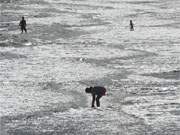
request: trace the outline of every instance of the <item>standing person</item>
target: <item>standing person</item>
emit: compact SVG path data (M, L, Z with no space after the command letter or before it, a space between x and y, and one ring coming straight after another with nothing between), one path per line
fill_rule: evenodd
M86 88L85 91L87 93L93 94L92 95L92 106L90 107L95 107L94 104L96 100L96 106L99 107L100 107L100 101L99 101L101 97L105 95L106 91L107 90L103 87L99 86L95 86L95 87Z
M21 26L21 30L22 34L24 30L27 34L26 23L26 21L23 16L22 19L19 24L20 28Z
M131 19L130 21L130 31L134 31L134 25Z

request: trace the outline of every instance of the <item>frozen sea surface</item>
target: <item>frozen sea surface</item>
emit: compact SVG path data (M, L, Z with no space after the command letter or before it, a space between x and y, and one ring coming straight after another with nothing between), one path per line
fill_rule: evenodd
M180 135L180 22L180 0L1 0L0 28L0 135ZM90 95L85 94L84 89L92 85L101 85L107 88L107 95L101 99L101 109L90 109L91 99ZM20 34L18 23L22 16L26 17L28 34ZM135 25L135 31L129 31L129 20L132 19Z

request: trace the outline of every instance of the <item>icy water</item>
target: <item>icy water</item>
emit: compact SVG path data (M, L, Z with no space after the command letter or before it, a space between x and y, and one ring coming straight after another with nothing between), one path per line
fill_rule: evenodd
M180 135L180 31L180 0L1 0L0 29L0 120L0 135ZM84 89L89 86L99 85L107 87L107 95L101 99L101 109L90 109L91 96L84 93ZM27 21L28 34L21 34L17 24L23 15ZM135 31L129 31L129 20L132 19L135 25Z

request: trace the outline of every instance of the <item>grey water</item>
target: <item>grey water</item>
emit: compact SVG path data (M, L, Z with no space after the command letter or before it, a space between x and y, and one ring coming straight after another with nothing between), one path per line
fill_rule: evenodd
M1 0L0 3L0 135L180 135L180 46L180 0L67 0ZM96 85L105 86L107 89L107 95L101 98L101 109L91 109L91 95L87 95L83 90L87 87ZM21 34L19 27L19 21L23 15L27 22L27 34ZM131 19L134 24L134 31L129 31L129 22Z

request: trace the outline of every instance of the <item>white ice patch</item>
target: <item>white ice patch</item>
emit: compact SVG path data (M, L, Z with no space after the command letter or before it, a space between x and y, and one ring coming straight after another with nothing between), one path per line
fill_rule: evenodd
M97 79L102 77L107 74L112 73L112 71L102 67L94 67L91 65L86 63L65 61L61 59L61 54L58 54L59 52L55 50L50 50L46 47L37 49L32 52L27 48L21 48L21 53L26 55L27 58L16 61L11 60L7 61L1 61L1 68L0 73L1 75L0 80L3 82L7 82L2 84L0 88L1 104L2 104L1 109L1 115L9 115L21 113L37 111L47 107L49 107L53 104L62 104L63 102L68 103L66 102L72 101L72 97L67 95L63 95L61 92L61 88L59 88L59 93L51 91L42 91L43 88L38 86L38 83L44 82L48 82L52 80L58 83L61 83L71 81L77 81L89 79ZM14 53L18 53L20 49L13 49ZM8 48L3 50L13 50Z
M56 93L49 91L39 91L41 88L38 90L32 87L21 87L14 86L10 83L8 83L7 87L4 83L3 89L1 88L0 102L1 106L0 111L0 116L15 115L19 114L23 114L32 112L39 111L43 110L45 108L49 108L53 107L54 104L60 104L68 102L72 100L72 97L71 97L67 95L64 98L64 95L60 93Z

